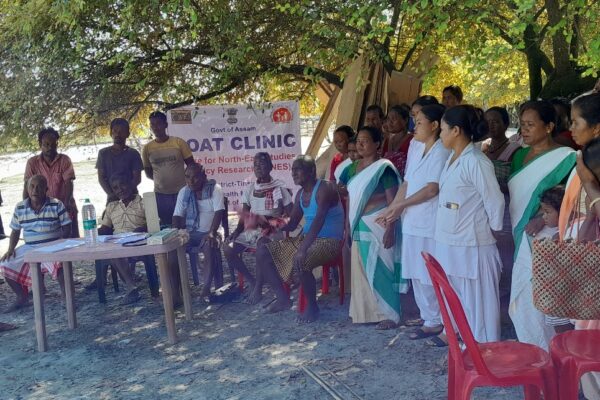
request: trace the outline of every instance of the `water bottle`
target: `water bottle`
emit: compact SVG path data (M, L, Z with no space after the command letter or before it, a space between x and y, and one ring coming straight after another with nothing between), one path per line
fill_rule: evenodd
M98 233L97 228L97 224L95 208L89 199L85 199L83 207L82 206L83 223L85 242L87 246L95 246L97 241L97 237Z

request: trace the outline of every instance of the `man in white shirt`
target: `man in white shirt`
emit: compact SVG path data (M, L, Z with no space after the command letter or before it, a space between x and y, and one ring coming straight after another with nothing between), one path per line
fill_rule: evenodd
M206 260L204 287L201 293L201 298L210 294L210 287L217 268L222 266L213 264L213 251L219 251L218 232L225 208L222 187L213 180L208 180L203 167L199 164L189 164L185 172L186 185L179 191L172 221L173 227L188 230L190 237L188 248L199 246Z

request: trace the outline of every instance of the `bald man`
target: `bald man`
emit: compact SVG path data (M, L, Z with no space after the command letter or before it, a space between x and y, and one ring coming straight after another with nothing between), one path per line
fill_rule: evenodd
M28 198L18 203L16 207L10 224L11 232L8 251L0 258L0 269L9 285L16 295L16 300L5 312L15 311L28 305L27 293L24 289L32 286L30 267L24 261L24 255L32 249L43 245L49 242L65 237L69 237L71 230L71 221L65 207L61 201L47 196L48 187L46 179L41 175L33 175L27 182ZM42 263L42 273L50 272L54 279L58 278L62 290L64 290L64 282L62 278L62 270L59 263ZM22 231L23 230L24 245L16 247Z

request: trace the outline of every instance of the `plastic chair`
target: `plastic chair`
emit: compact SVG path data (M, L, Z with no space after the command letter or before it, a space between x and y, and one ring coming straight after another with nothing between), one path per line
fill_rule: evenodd
M556 367L559 379L559 396L560 400L578 400L579 384L582 374L589 372L600 372L600 330L575 330L562 333L555 336L550 343L550 353Z
M142 261L144 264L149 285L152 297L159 297L159 279L155 260L153 255L146 255L148 256L132 257L128 258L129 266L134 266L138 261ZM100 303L106 303L106 299L104 281L104 271L110 264L110 260L95 260L97 289ZM114 291L119 293L118 275L115 268L111 266L111 273Z
M478 343L474 338L458 296L451 286L445 273L439 263L429 254L422 252L440 307L449 345L448 358L448 400L468 400L474 387L491 386L524 386L525 399L540 399L540 390L544 393L544 400L558 400L555 370L550 355L544 350L534 345L510 341L500 342ZM453 322L457 325L459 334L466 346L466 350L461 350Z
M333 261L322 266L322 283L321 292L325 295L329 293L329 279L330 269L336 267L338 268L339 284L339 299L340 305L344 305L345 291L345 282L344 275L343 260L341 251L339 257Z

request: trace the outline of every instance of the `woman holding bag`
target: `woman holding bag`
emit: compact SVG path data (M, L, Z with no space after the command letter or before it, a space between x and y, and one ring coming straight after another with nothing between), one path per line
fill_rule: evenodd
M588 224L592 222L597 226L600 213L600 171L596 160L600 160L600 93L595 93L577 98L572 105L571 115L572 123L571 128L574 141L583 148L583 154L578 154L577 161L577 167L572 172L563 201L559 217L559 234L561 239L573 238L573 234L578 230L576 226L568 226L574 212L585 213ZM590 400L600 400L600 373L587 373L581 379L582 387L585 397ZM588 320L586 321L576 321L576 329L600 329L600 320ZM586 198L588 205L584 209L576 210L576 204L586 205ZM588 239L597 239L597 235ZM581 221L576 221L574 225Z
M520 111L520 122L523 141L528 147L518 150L513 157L512 172L508 182L510 197L510 214L515 244L515 259L513 268L509 314L513 322L519 341L533 344L548 350L549 341L554 334L554 329L546 324L544 314L533 305L532 272L532 253L530 241L543 226L543 218L538 214L540 207L540 197L542 193L559 184L568 176L575 164L575 152L567 147L562 147L553 141L552 135L556 127L556 113L554 107L547 101L531 101L522 105Z

